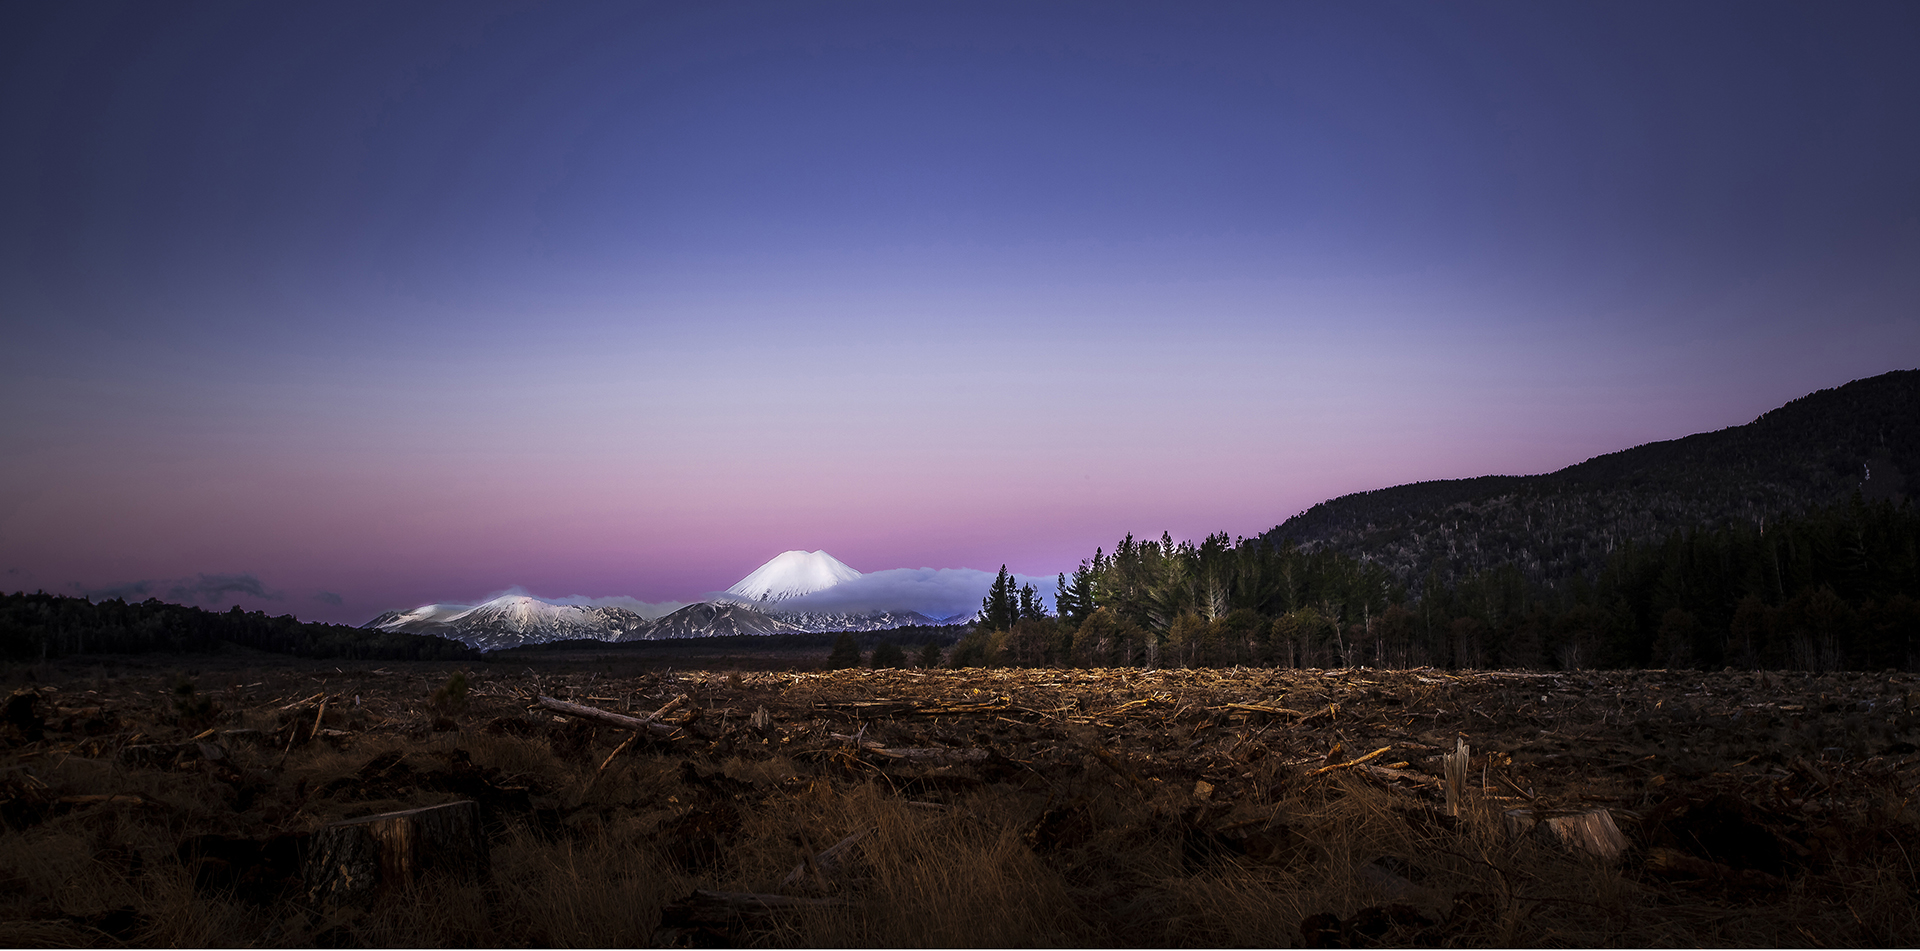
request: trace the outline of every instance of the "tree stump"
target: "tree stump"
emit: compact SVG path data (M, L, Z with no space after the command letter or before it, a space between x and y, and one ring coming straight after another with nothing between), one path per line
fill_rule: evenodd
M1519 835L1531 833L1543 840L1573 850L1581 851L1607 861L1617 860L1629 847L1629 842L1617 827L1608 809L1594 809L1575 814L1543 817L1533 808L1515 808L1504 812L1504 820L1509 833Z
M1595 809L1579 814L1548 819L1541 825L1563 845L1608 861L1616 860L1628 849L1629 843L1613 821L1610 811L1603 809Z
M475 880L487 874L489 862L488 844L481 831L479 805L472 800L340 821L324 827L313 836L305 869L311 900L336 903L368 897L379 891L412 883L428 872L443 872Z

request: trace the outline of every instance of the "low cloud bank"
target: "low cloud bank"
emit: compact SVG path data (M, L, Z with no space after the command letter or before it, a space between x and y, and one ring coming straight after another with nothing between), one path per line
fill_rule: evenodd
M224 574L203 574L187 579L159 580L152 579L131 582L94 589L82 589L81 593L92 601L114 600L137 601L155 597L181 604L227 604L235 595L262 600L281 600L283 595L266 587L258 578L250 573Z
M968 568L927 568L878 570L812 594L765 604L783 611L821 613L866 613L876 611L914 611L933 618L962 622L972 619L990 589L998 573ZM1032 584L1051 611L1056 578L1014 574L1015 584ZM717 592L712 598L723 599Z

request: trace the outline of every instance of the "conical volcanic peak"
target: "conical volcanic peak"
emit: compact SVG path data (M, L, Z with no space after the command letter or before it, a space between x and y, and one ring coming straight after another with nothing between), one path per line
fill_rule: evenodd
M819 591L860 577L861 573L836 559L824 551L807 552L795 550L781 553L728 589L726 594L748 601L775 601Z

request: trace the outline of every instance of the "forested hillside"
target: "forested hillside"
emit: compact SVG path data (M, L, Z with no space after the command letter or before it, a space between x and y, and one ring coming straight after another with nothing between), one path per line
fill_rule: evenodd
M1287 540L1309 551L1331 550L1382 566L1414 594L1435 581L1447 585L1499 566L1512 566L1528 582L1554 584L1593 574L1624 544L1658 542L1672 532L1746 525L1758 529L1768 520L1844 501L1857 491L1866 501L1906 499L1909 477L1920 477L1920 370L1884 374L1797 399L1746 425L1622 450L1542 476L1498 476L1418 483L1344 496L1316 505L1261 536L1272 545Z
M131 604L115 599L99 602L38 592L0 595L0 658L19 660L101 653L204 652L229 644L304 657L397 660L479 659L478 651L440 637L385 632L340 625L302 622L290 615L270 617L261 612L243 612L237 607L223 614L151 599Z
M1655 543L1621 543L1593 573L1550 585L1532 581L1514 564L1485 569L1448 582L1431 577L1423 595L1412 599L1382 566L1333 552L1217 535L1197 544L1124 539L1111 555L1100 551L1058 582L1058 616L1013 615L982 623L957 645L949 661L955 665L1204 666L1232 665L1523 668L1639 667L1812 669L1913 669L1920 664L1920 512L1913 503L1858 498L1793 516L1669 534Z

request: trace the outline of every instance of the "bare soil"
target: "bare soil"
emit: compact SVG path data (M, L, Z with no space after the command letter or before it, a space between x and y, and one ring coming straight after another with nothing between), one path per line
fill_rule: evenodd
M37 945L950 945L1900 945L1920 933L1920 686L1911 674L1321 670L599 671L577 665L471 667L465 702L446 691L453 664L300 664L254 655L172 662L125 659L12 670L0 738L0 945ZM493 855L486 875L390 884L374 900L341 907L312 896L305 882L305 843L327 822L461 800L478 801ZM1540 822L1601 812L1624 836L1618 854L1552 836ZM634 731L558 714L537 705L540 695L664 722L675 729ZM1445 756L1464 742L1469 752L1457 810L1447 808Z

